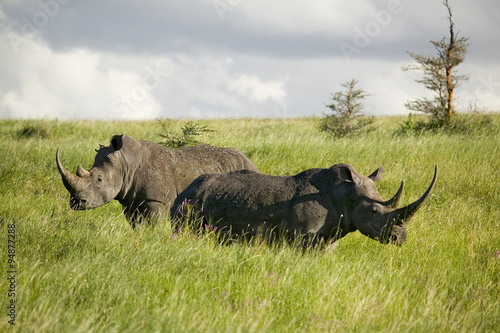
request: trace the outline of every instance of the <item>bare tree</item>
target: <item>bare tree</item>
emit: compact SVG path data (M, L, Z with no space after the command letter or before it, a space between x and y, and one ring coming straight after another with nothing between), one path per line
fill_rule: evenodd
M468 75L457 75L455 67L465 60L468 44L467 45L468 38L464 37L459 37L455 29L452 15L452 11L448 0L442 2L446 7L448 12L449 28L450 38L443 37L440 41L430 41L437 50L437 56L424 56L409 52L407 53L418 63L413 65L403 66L402 70L415 70L422 71L424 75L423 79L416 80L416 82L424 84L427 89L435 92L435 97L432 99L423 98L410 101L405 105L409 110L423 112L429 114L442 126L450 123L454 113L453 101L455 88L460 82L468 79Z

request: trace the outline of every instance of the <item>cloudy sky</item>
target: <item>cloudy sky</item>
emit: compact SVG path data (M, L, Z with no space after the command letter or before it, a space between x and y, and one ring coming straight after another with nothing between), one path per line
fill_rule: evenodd
M0 0L0 118L122 119L250 117L291 117L323 115L331 93L341 89L340 83L357 78L360 87L373 95L365 100L365 112L372 115L406 114L405 101L427 94L425 88L414 81L420 77L417 72L402 72L401 66L412 62L406 51L422 54L435 54L429 40L439 40L448 34L447 11L440 0L272 0L155 0L134 1L130 0ZM466 62L458 67L459 73L468 74L471 79L456 89L458 107L466 108L471 102L490 110L500 111L500 0L451 0L456 27L462 35L471 38Z

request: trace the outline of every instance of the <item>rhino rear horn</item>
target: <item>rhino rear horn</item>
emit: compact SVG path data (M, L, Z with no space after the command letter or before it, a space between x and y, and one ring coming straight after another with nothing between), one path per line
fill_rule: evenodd
M58 169L59 172L62 178L63 183L66 189L71 193L77 192L82 186L82 179L77 176L72 174L63 167L60 161L59 154L59 149L57 149L56 156L56 161Z
M397 212L400 218L400 220L405 222L409 221L416 212L430 196L435 185L437 178L437 166L436 164L435 169L434 176L430 185L426 191L418 200L407 206L403 208L398 209Z
M86 170L81 166L83 165L79 165L77 169L76 174L77 176L82 178L86 178L90 177L90 172Z
M400 186L397 192L394 196L394 197L387 201L382 204L389 208L397 208L398 205L403 191L404 185L404 181L402 181Z
M371 174L367 177L373 180L372 181L376 182L376 181L380 180L383 176L384 168L385 167L381 166Z

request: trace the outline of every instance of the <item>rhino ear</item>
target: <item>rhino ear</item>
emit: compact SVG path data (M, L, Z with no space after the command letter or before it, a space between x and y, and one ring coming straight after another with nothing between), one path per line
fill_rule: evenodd
M123 135L114 135L111 140L111 145L115 151L119 150L122 148L123 142Z
M384 170L383 166L381 166L371 174L367 177L373 180L372 181L376 182L377 181L381 179L383 175Z
M349 165L345 164L340 164L339 166L339 170L338 170L340 174L342 179L343 179L347 182L352 182L356 184L357 185L359 185L362 181L354 169L354 168Z
M99 149L95 149L96 152L100 152L98 151L102 149L103 147L104 149L104 147L101 143Z

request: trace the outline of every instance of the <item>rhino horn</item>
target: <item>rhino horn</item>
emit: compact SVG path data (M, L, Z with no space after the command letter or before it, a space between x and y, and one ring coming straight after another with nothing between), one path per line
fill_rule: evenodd
M404 181L402 181L400 186L397 192L394 197L387 201L382 204L389 208L397 208L398 205L403 191L404 185Z
M371 174L367 177L373 180L372 181L376 182L377 181L381 179L383 175L384 171L384 167L382 166L381 166Z
M58 169L63 181L63 183L66 189L71 193L77 192L77 191L83 187L82 180L82 178L72 174L63 167L60 161L59 154L59 149L57 149L56 156L56 160Z
M90 172L86 170L81 166L83 165L79 165L77 169L76 174L77 176L82 178L86 178L90 177Z
M405 222L409 221L416 212L430 196L435 185L437 178L437 164L435 168L434 176L430 185L426 191L418 200L407 206L399 209L396 211L401 221Z

